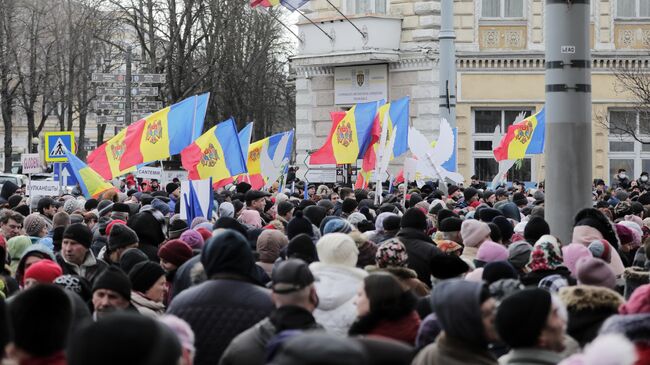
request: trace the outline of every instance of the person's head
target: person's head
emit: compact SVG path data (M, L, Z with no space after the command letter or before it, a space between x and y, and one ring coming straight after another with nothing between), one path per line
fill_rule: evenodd
M365 277L357 292L355 300L357 311L357 316L360 317L372 314L381 318L392 319L399 313L412 310L415 302L408 291L405 291L397 278L391 274L386 272L377 272Z
M353 190L350 188L344 187L339 190L339 199L342 201L353 196Z
M271 285L273 301L278 308L285 306L299 306L311 312L318 306L319 301L314 284L314 278L309 268L307 263L299 259L290 259L280 263L274 271Z
M21 292L12 298L8 306L8 314L13 340L9 347L7 352L10 357L21 363L29 358L45 358L65 350L72 321L72 303L64 290L56 286L40 284ZM44 310L43 305L47 305L47 310Z
M196 351L195 344L195 335L190 325L184 320L174 315L166 314L157 319L161 322L168 326L175 334L180 342L182 349L182 360L180 365L192 365Z
M471 185L475 185L479 183L479 179L477 175L472 175L471 178Z
M460 231L463 243L468 247L478 247L486 240L490 237L491 230L489 226L484 222L479 221L474 219L467 219L462 222Z
M52 219L54 215L57 211L58 207L56 203L52 198L46 197L42 197L38 202L37 209L38 213L42 214Z
M345 199L344 198L342 205L342 212L348 214L350 214L356 211L357 211L358 203L356 199L350 197Z
M506 297L499 306L496 317L496 326L501 339L512 348L516 349L523 348L535 348L562 353L564 349L564 339L567 321L566 310L560 300L552 296L548 291L538 288L531 288L516 292Z
M99 317L116 311L125 310L129 307L130 303L132 286L128 277L121 269L111 266L96 278L92 288L92 302L95 313Z
M263 212L266 205L266 198L267 194L263 192L256 190L250 190L246 192L245 197L246 204L250 209L254 209L261 213Z
M3 210L0 214L0 230L5 239L9 240L9 239L20 235L23 225L24 220L24 216L19 213L12 210Z
M289 221L290 221L293 216L293 212L295 208L293 204L291 202L287 201L282 201L284 202L279 203L277 207L277 212L278 216L282 218L288 222Z
M166 192L168 193L170 197L173 196L174 198L178 198L180 195L180 185L179 185L175 183L171 182L172 183L168 183L165 188Z
M427 229L427 219L425 213L421 209L417 208L409 208L404 214L401 218L400 227L403 228L410 228L425 232Z
M107 246L111 262L118 263L121 256L124 251L130 248L137 248L139 244L139 240L137 234L130 228L124 224L114 224L110 229Z
M316 248L320 261L325 264L344 265L342 266L354 267L357 263L359 251L357 246L353 239L349 235L342 233L327 233L317 241Z
M149 261L137 263L131 270L128 275L131 282L133 292L134 291L140 293L152 301L161 303L165 297L166 291L166 283L165 272L159 264Z
M89 250L92 240L92 233L88 227L80 223L78 223L69 225L64 231L61 249L61 252L64 259L69 262L80 266L84 261Z
M178 365L182 354L180 342L170 328L154 319L134 313L117 313L98 321L85 323L74 334L67 352L68 365L84 365L88 364L99 365L128 364L151 365Z
M255 262L247 238L240 233L232 229L223 229L215 232L213 237L208 240L202 249L201 260L206 274L209 279L216 275L223 274L235 275L248 280L255 280L257 271Z
M48 259L42 259L29 266L25 271L23 288L27 289L38 284L52 284L56 278L63 274L60 266L55 262Z
M159 248L158 253L160 260L160 266L167 272L174 271L193 256L192 248L185 242L179 239L169 240Z

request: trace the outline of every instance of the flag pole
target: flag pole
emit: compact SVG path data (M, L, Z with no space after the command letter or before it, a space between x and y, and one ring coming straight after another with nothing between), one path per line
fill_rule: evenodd
M293 35L302 43L303 41L300 36L299 36L293 31L285 24L280 20L267 8L265 8L268 13L279 23L287 30Z
M339 9L330 2L330 0L326 0L328 4L332 6L344 19L348 22L361 34L364 39L367 38L367 34L360 30L355 24L351 22L349 18L342 13Z
M283 2L282 5L289 8L294 11L298 12L301 16L308 20L310 23L316 27L331 40L334 40L332 36L323 30L322 28L309 18L302 12L287 2Z

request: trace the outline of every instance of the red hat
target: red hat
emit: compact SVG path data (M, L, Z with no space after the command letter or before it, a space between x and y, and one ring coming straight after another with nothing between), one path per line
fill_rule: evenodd
M212 237L212 232L209 230L205 228L199 228L195 229L203 238L206 243L208 239Z
M31 265L25 272L23 281L29 278L37 280L40 283L45 283L52 284L56 278L62 275L62 270L60 266L56 263L48 259L43 259Z
M106 236L109 236L110 234L111 228L116 224L122 224L126 226L128 224L124 221L119 219L114 219L116 220L113 220L109 223L108 224L105 229Z
M192 248L186 243L179 239L175 239L167 242L159 248L158 255L160 258L177 266L180 266L188 260L193 256Z

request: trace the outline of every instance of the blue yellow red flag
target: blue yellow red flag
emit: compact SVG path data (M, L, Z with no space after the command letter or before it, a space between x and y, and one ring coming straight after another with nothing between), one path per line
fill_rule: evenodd
M104 178L69 151L66 149L65 154L72 168L71 169L84 195L87 199L96 198L103 193L116 187L104 180Z
M529 117L518 123L509 126L506 134L502 139L498 146L493 150L496 161L521 159L530 154L540 154L544 152L545 132L545 110L543 107L539 112Z

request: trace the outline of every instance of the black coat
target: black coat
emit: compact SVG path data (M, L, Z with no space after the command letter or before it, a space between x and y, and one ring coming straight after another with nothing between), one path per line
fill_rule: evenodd
M416 272L419 280L426 284L428 287L432 287L431 279L430 262L432 257L442 254L428 235L422 231L412 228L403 228L398 232L397 236L406 248L408 256L408 267Z
M168 309L168 313L176 315L189 323L196 336L196 356L194 362L197 365L217 364L225 349L236 336L251 327L270 314L274 308L269 291L262 287L243 281L231 278L210 280L199 285L185 290L173 299Z

